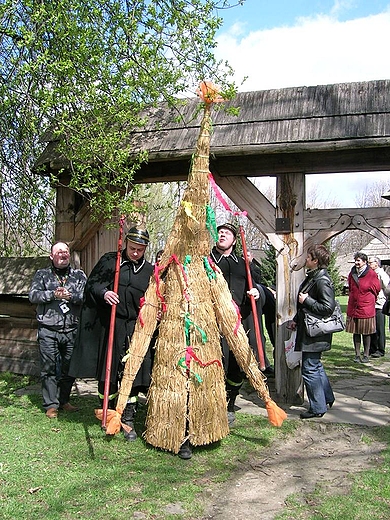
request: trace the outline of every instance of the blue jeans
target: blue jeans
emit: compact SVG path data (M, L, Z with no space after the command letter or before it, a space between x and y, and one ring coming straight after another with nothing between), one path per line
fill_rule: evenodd
M302 352L302 375L309 403L309 409L312 413L319 414L327 413L327 404L334 402L334 395L328 378L321 362L321 352Z

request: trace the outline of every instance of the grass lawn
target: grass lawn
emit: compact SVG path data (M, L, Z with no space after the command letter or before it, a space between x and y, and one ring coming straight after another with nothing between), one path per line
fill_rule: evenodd
M1 509L0 518L38 520L79 519L132 519L135 511L141 519L201 519L202 509L202 491L214 483L228 479L237 463L244 463L249 454L266 446L275 438L291 433L295 427L294 422L286 422L281 429L273 428L264 417L240 415L237 426L227 438L216 444L196 449L196 455L189 461L184 461L170 453L163 452L145 444L141 438L132 443L125 442L122 433L109 440L103 433L92 411L97 406L96 398L82 397L74 400L81 410L71 414L63 412L57 419L47 420L41 408L41 397L37 395L16 396L13 391L28 384L28 378L0 373L0 410L1 428L0 491ZM141 409L137 417L136 429L142 431L145 410Z
M286 436L293 436L300 422L291 420L285 422L281 429L273 428L262 416L237 415L237 425L227 438L213 445L196 449L194 457L189 461L184 461L173 455L153 448L139 438L133 443L126 442L121 434L109 439L103 433L93 413L97 403L94 397L81 397L74 400L81 410L72 414L61 413L57 419L47 420L41 408L41 396L34 394L17 396L15 390L28 386L30 378L4 373L0 375L0 446L0 518L7 520L23 519L30 520L79 520L166 519L201 519L203 512L203 497L215 483L224 482L255 453L260 456L262 450L274 441L281 443ZM281 519L350 519L369 520L390 518L390 427L371 428L367 441L375 437L388 445L382 461L378 461L376 469L350 476L354 482L351 496L332 497L322 493L320 486L307 503L298 505L289 501ZM337 333L334 338L332 350L324 355L324 363L331 380L341 377L353 377L367 372L368 366L353 363L352 336L346 333ZM142 432L145 410L141 408L137 418L136 430ZM339 298L345 311L346 298ZM382 357L374 363L384 362Z

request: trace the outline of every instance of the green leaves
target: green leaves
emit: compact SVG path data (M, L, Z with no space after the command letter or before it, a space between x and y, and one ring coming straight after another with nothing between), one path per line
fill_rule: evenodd
M229 83L229 69L216 62L213 54L216 30L222 25L216 9L229 6L229 2L212 0L163 0L128 2L121 0L18 0L3 0L0 10L0 96L3 101L0 111L0 134L2 138L1 169L9 189L18 184L13 204L16 214L23 198L29 201L31 193L44 189L45 193L52 195L47 182L31 174L31 166L46 144L38 139L48 127L52 137L58 139L59 149L69 164L70 186L89 198L98 218L109 218L116 207L120 214L131 199L133 173L146 158L145 153L135 155L125 146L128 133L144 124L138 115L144 107L164 101L172 105L177 103L178 96L193 95L200 80L208 79L217 83L232 94L236 88ZM42 230L31 225L31 235L37 240L35 233ZM37 212L31 206L25 210L34 216Z

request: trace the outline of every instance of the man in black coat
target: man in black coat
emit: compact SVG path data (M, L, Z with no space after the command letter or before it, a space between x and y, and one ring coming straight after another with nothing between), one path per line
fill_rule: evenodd
M240 311L243 326L246 331L251 328L253 336L253 319L251 313L251 308L250 295L253 295L256 301L259 297L259 290L254 286L249 292L249 287L244 259L236 255L235 250L237 231L236 227L230 223L226 223L218 227L218 240L216 244L212 249L211 256L216 265L220 268L232 294L232 298L237 305ZM234 422L235 418L235 401L243 382L244 375L235 358L232 352L230 352L226 340L222 337L222 346L224 362L224 367L226 374L226 384L228 404L228 419L230 427ZM250 344L254 341L250 337ZM248 326L250 320L251 325Z
M84 300L77 337L70 367L70 373L75 377L92 377L97 379L99 396L102 401L104 396L106 360L112 305L116 305L115 325L109 395L109 407L114 409L120 381L122 378L124 366L122 361L133 333L140 308L140 302L148 286L153 267L143 256L149 241L148 231L133 227L127 232L125 248L122 252L120 267L118 293L114 292L113 289L117 252L110 252L103 255L93 269L87 281L84 294ZM131 441L137 438L134 428L134 417L136 412L139 392L146 391L150 383L152 359L150 348L134 381L128 403L122 415L122 422L129 425L131 429L130 433L124 432L125 438Z

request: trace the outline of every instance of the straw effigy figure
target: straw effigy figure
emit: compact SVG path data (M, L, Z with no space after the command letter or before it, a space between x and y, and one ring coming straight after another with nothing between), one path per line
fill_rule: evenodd
M120 421L131 387L155 330L157 312L161 312L161 318L155 352L152 380L148 395L148 407L144 437L147 442L156 447L178 454L181 445L188 439L193 446L205 445L222 439L229 433L225 384L220 337L221 333L225 337L239 364L266 405L270 422L275 425L281 425L287 415L272 400L241 323L239 314L233 302L227 283L219 270L208 258L210 247L210 233L208 229L210 128L211 130L211 103L224 101L211 83L203 82L198 92L204 103L204 113L188 180L188 186L178 211L173 228L168 238L163 255L150 281L129 348L116 410L108 410L106 434L116 434L122 427L127 428Z

